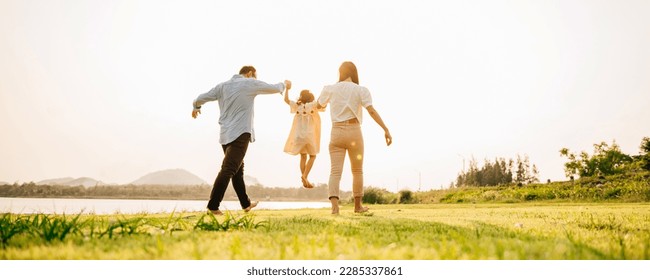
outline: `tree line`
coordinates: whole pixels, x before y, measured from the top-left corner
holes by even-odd
[[[455,185],[453,182],[451,187],[470,186],[489,186],[508,185],[513,183],[520,185],[539,182],[539,173],[535,164],[531,164],[528,155],[517,155],[517,160],[501,158],[496,158],[493,162],[486,159],[482,167],[478,168],[478,162],[473,158],[470,160],[469,169],[461,171],[456,180]]]
[[[650,171],[650,137],[643,137],[640,147],[640,153],[636,155],[629,155],[622,152],[619,145],[613,140],[611,145],[604,142],[594,144],[594,150],[592,154],[586,152],[574,153],[565,147],[560,150],[560,155],[568,159],[564,166],[566,176],[572,180],[581,177],[587,178],[594,177],[601,177]],[[451,182],[451,187],[472,186],[495,186],[515,184],[519,186],[539,182],[539,173],[535,164],[531,164],[528,156],[517,155],[516,160],[497,157],[494,161],[486,160],[481,168],[473,157],[470,162],[469,169],[460,172],[455,182]]]

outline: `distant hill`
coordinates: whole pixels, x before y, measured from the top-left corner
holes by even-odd
[[[212,185],[199,177],[184,169],[169,169],[150,173],[145,175],[130,183],[133,185]],[[88,187],[112,185],[117,185],[115,184],[108,184],[104,182],[87,177],[74,178],[72,177],[63,177],[43,180],[36,183],[37,185],[80,186]],[[261,185],[259,181],[256,178],[246,175],[244,177],[247,186],[257,185]],[[0,185],[9,185],[9,183],[0,182]]]
[[[66,183],[71,181],[75,180],[74,178],[70,177],[63,177],[65,178],[61,178],[49,179],[43,180],[36,183],[38,185],[66,185]]]
[[[9,185],[9,183],[2,181],[0,181],[0,185]]]
[[[51,185],[74,186],[78,186],[91,187],[99,185],[106,185],[104,182],[96,180],[92,178],[86,177],[75,178],[69,177],[65,177],[63,178],[59,178],[43,180],[36,183],[38,185]]]
[[[74,186],[78,186],[80,185],[86,187],[90,187],[100,185],[105,185],[105,183],[101,181],[96,180],[92,178],[86,177],[82,177],[75,179],[67,183],[67,185]]]
[[[167,169],[169,170],[164,170],[150,173],[132,182],[131,184],[136,185],[205,185],[209,184],[199,177],[183,169]]]

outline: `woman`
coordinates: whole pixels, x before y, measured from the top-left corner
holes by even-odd
[[[329,150],[331,161],[331,171],[329,179],[329,197],[333,214],[339,214],[339,195],[340,183],[346,151],[350,159],[353,181],[354,213],[368,212],[368,208],[361,205],[361,200],[363,196],[363,173],[364,143],[361,128],[363,108],[365,108],[374,121],[384,130],[386,144],[391,146],[392,136],[379,114],[373,106],[369,89],[359,85],[358,73],[356,67],[352,62],[346,61],[339,67],[339,82],[335,84],[324,87],[318,100],[319,107],[325,107],[329,102],[332,126]]]

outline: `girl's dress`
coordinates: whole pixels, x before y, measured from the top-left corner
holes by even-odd
[[[298,104],[294,101],[290,101],[290,109],[294,116],[292,126],[283,151],[291,155],[304,154],[315,155],[319,153],[320,149],[321,120],[320,119],[319,112],[323,112],[325,108],[317,109],[315,101],[304,104]]]

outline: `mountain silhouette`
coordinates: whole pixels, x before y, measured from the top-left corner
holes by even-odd
[[[149,173],[130,183],[133,185],[212,185],[209,183],[189,171],[182,169],[168,169]],[[116,185],[118,184],[109,184],[92,178],[86,177],[75,178],[71,177],[63,177],[61,178],[56,178],[43,180],[36,183],[38,185],[77,186],[92,187],[97,186]],[[252,185],[261,185],[259,181],[256,178],[246,175],[244,177],[247,186]],[[9,183],[0,182],[0,185]]]
[[[208,183],[206,181],[184,169],[168,169],[154,172],[147,174],[132,182],[131,184],[136,185],[205,185]]]

